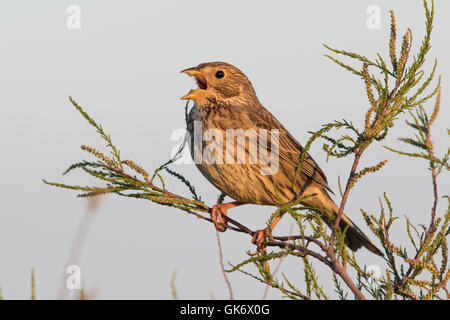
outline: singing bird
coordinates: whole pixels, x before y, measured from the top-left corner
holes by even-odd
[[[317,208],[322,212],[321,217],[328,226],[332,227],[339,208],[333,201],[328,192],[332,192],[328,185],[326,175],[308,153],[305,156],[301,171],[293,185],[297,167],[303,150],[302,146],[286,129],[259,101],[251,83],[244,73],[233,65],[223,62],[210,62],[180,71],[196,79],[198,88],[192,89],[180,99],[194,101],[194,105],[188,115],[187,131],[190,135],[190,152],[199,170],[215,187],[236,201],[213,205],[211,212],[211,217],[217,230],[224,232],[227,227],[224,217],[228,209],[245,204],[252,204],[278,206],[305,197],[301,203],[306,206]],[[344,241],[351,250],[356,251],[363,246],[375,254],[383,256],[381,252],[357,226],[344,214],[340,222],[340,228],[346,231]],[[257,231],[252,240],[258,247],[258,251],[262,252],[262,244],[281,217],[274,220],[271,226]],[[235,132],[248,133],[243,142]],[[241,150],[241,158],[237,155]],[[253,139],[251,133],[256,134]],[[262,151],[257,148],[268,149]]]

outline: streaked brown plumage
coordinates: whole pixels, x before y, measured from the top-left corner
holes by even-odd
[[[324,210],[328,213],[321,218],[331,227],[338,209],[326,190],[331,191],[324,173],[313,159],[307,153],[301,172],[297,178],[297,187],[293,190],[292,185],[299,160],[303,148],[271,113],[261,105],[250,81],[239,69],[227,63],[221,62],[209,62],[181,71],[196,78],[199,88],[191,91],[181,99],[195,100],[195,104],[190,112],[188,120],[188,131],[191,135],[191,153],[194,158],[194,121],[201,121],[203,133],[210,128],[222,133],[224,146],[226,143],[226,129],[256,130],[260,147],[261,141],[266,143],[270,153],[278,157],[278,169],[275,173],[266,175],[261,173],[261,168],[267,168],[268,164],[262,163],[259,157],[253,165],[249,159],[250,139],[241,146],[245,152],[245,163],[207,163],[204,159],[197,166],[201,172],[217,189],[237,201],[227,204],[217,205],[213,208],[212,216],[216,226],[221,231],[225,230],[222,214],[226,214],[226,209],[243,204],[254,204],[280,206],[280,198],[285,203],[293,201],[302,196],[316,193],[316,196],[307,198],[302,204]],[[341,221],[341,228],[348,226],[345,241],[348,247],[354,251],[364,246],[373,253],[383,255],[368,238],[345,214]],[[272,143],[272,136],[259,134],[261,128],[270,132],[275,129],[279,131],[278,152]],[[223,158],[225,160],[228,152],[233,155],[235,162],[239,140],[232,137],[236,144],[232,149],[224,147]],[[261,230],[254,240],[259,246],[267,235],[268,229]],[[208,146],[204,141],[201,145],[202,151]],[[278,196],[274,190],[274,183],[278,191]]]

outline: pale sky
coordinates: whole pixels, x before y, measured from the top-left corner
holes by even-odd
[[[69,184],[98,185],[98,181],[78,171],[62,177],[63,170],[80,159],[92,159],[79,148],[83,143],[105,151],[103,141],[70,104],[67,96],[72,96],[109,133],[124,159],[132,159],[151,171],[167,160],[176,143],[170,139],[174,131],[184,127],[184,101],[178,99],[194,87],[193,81],[178,71],[209,61],[226,61],[239,67],[251,80],[260,100],[304,146],[309,137],[308,131],[317,130],[323,123],[345,118],[361,126],[368,106],[363,82],[323,57],[328,53],[322,44],[357,52],[372,58],[379,50],[386,58],[389,35],[389,9],[395,10],[399,36],[410,26],[413,33],[413,53],[419,48],[424,32],[424,11],[420,0],[284,1],[193,1],[57,0],[33,1],[16,0],[0,2],[0,141],[2,176],[0,180],[0,286],[4,299],[28,299],[30,295],[30,270],[35,267],[37,299],[55,299],[67,263],[69,248],[88,203],[74,192],[43,185],[41,178]],[[177,269],[176,288],[181,299],[209,299],[211,291],[217,299],[228,299],[228,291],[221,273],[214,227],[175,209],[148,202],[109,196],[101,205],[93,220],[80,257],[75,263],[80,266],[84,288],[100,299],[171,299],[170,278]],[[431,180],[425,161],[400,157],[383,149],[383,145],[409,149],[396,139],[413,134],[400,120],[388,139],[368,150],[361,162],[361,168],[388,158],[389,162],[381,172],[364,178],[350,195],[345,212],[374,240],[359,211],[360,207],[373,214],[379,213],[378,198],[386,191],[402,221],[393,228],[392,240],[404,243],[404,214],[415,224],[427,223],[432,202]],[[432,132],[436,153],[443,154],[447,148],[450,90],[447,79],[450,62],[450,45],[448,41],[450,1],[438,1],[431,49],[426,67],[430,71],[434,57],[438,59],[438,73],[443,75],[441,112]],[[337,192],[337,178],[348,176],[352,158],[327,161],[320,143],[316,143],[310,153],[326,173],[331,187]],[[254,250],[249,237],[229,231],[221,235],[225,262],[236,264],[246,258],[246,250]],[[252,229],[261,229],[275,208],[248,205],[230,210],[229,215]],[[192,164],[171,167],[190,179],[203,199],[211,206],[219,193]],[[260,299],[263,295],[265,286],[239,273],[229,275],[236,299]],[[281,269],[300,289],[304,289],[302,262],[287,258]],[[67,8],[76,4],[81,10],[81,30],[69,30]],[[381,29],[369,29],[366,24],[370,4],[381,8]],[[365,250],[356,253],[363,264],[385,268],[384,261]],[[324,287],[333,292],[330,272],[316,263]],[[182,184],[168,177],[166,183],[171,191],[189,195]],[[287,235],[292,220],[285,217],[273,234]],[[448,173],[440,175],[441,196],[450,188]],[[280,298],[278,291],[270,290],[269,298]],[[446,204],[442,200],[439,209],[442,214]],[[257,273],[250,264],[245,270]]]

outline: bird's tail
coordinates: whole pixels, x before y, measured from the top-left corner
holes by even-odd
[[[352,222],[350,218],[344,214],[340,221],[340,230],[346,230],[344,239],[345,243],[352,251],[356,251],[362,247],[366,248],[373,253],[383,257],[383,254],[369,239],[356,224]],[[304,204],[324,209],[332,215],[328,216],[323,216],[322,218],[329,227],[333,228],[335,219],[339,210],[338,206],[333,201],[326,191],[320,192],[316,192],[317,196],[309,198]]]
[[[344,213],[339,223],[341,230],[346,230],[344,240],[346,244],[352,251],[356,251],[362,247],[364,247],[373,253],[383,257],[383,254],[370,240],[354,222],[347,216]],[[332,201],[332,211],[336,217],[339,210],[336,204]],[[330,227],[333,227],[335,221],[332,221]]]
[[[345,236],[344,240],[346,244],[351,250],[355,251],[363,246],[373,253],[378,255],[382,257],[384,256],[382,252],[376,247],[362,231],[344,214],[340,222],[340,227],[342,231],[348,226]]]

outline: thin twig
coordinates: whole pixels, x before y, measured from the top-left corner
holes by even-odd
[[[79,259],[91,225],[99,206],[101,202],[104,198],[104,196],[98,196],[89,199],[88,206],[84,214],[81,219],[77,230],[74,237],[70,248],[69,253],[65,266],[76,264]],[[60,284],[57,295],[57,299],[61,300],[65,299],[68,291],[66,285],[66,274],[65,269],[62,275]]]
[[[247,276],[248,276],[262,283],[271,285],[270,284],[264,280],[250,273],[245,271],[238,268],[236,270]],[[310,300],[310,298],[306,296],[298,294],[298,293],[282,288],[284,289],[282,290],[294,296],[296,296],[302,299],[309,300]],[[233,268],[235,268],[235,266],[229,262],[227,263]]]
[[[222,273],[228,288],[229,293],[230,297],[230,300],[234,300],[232,287],[227,275],[225,269],[223,262],[223,254],[222,247],[220,239],[219,231],[216,229],[217,242],[219,251],[219,260],[221,268]]]
[[[285,260],[286,255],[283,255],[280,259],[269,280],[266,287],[263,295],[262,300],[266,300],[267,298],[268,292],[272,282],[275,276],[279,270],[283,261]],[[289,238],[292,234],[293,230],[293,223],[291,223],[289,234]]]

